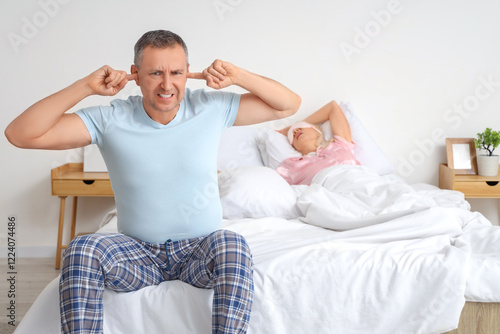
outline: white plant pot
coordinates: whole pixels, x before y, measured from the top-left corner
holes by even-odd
[[[494,155],[490,156],[486,155],[478,155],[477,157],[478,169],[478,174],[481,176],[496,176],[498,175],[499,167],[499,160],[500,156],[498,155]]]

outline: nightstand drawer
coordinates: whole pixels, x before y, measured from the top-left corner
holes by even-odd
[[[75,196],[113,196],[113,192],[111,188],[111,184],[109,180],[52,180],[52,195]]]
[[[476,198],[484,197],[486,198],[497,197],[500,193],[500,182],[496,181],[473,181],[465,182],[455,181],[454,186],[454,190],[460,191],[467,195],[465,197]]]
[[[464,193],[466,198],[500,198],[500,166],[499,168],[499,172],[497,176],[487,177],[476,175],[456,175],[454,170],[450,168],[445,164],[440,164],[439,175],[439,187],[442,189],[456,190]]]

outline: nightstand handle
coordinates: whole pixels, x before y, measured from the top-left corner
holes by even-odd
[[[94,183],[96,181],[94,180],[82,180],[83,182],[84,183],[88,185],[90,185]]]
[[[490,186],[495,186],[500,182],[498,181],[486,181],[486,184]]]

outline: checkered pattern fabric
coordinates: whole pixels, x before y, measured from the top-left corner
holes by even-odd
[[[102,333],[102,319],[103,311],[102,298],[105,287],[120,292],[130,292],[168,280],[179,280],[200,288],[214,288],[212,316],[212,333],[246,333],[250,316],[254,288],[251,253],[243,237],[231,231],[219,230],[205,237],[174,241],[168,241],[164,244],[149,244],[121,234],[92,234],[78,237],[73,240],[65,251],[60,283],[61,333]]]

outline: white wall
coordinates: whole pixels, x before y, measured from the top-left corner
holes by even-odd
[[[487,126],[500,130],[500,45],[497,40],[500,33],[500,2],[491,0],[470,1],[460,0],[424,1],[396,0],[366,0],[358,1],[336,0],[310,2],[293,0],[192,0],[188,1],[156,0],[137,1],[25,0],[0,2],[2,77],[0,84],[3,100],[0,128],[4,129],[13,118],[36,101],[62,88],[104,64],[128,71],[132,62],[134,42],[146,31],[161,28],[178,32],[188,44],[192,71],[202,70],[217,57],[284,83],[302,96],[303,105],[294,119],[302,118],[331,99],[353,101],[363,106],[358,116],[408,182],[438,183],[438,163],[446,161],[444,137],[472,137]],[[2,135],[0,141],[1,156],[0,219],[6,221],[10,213],[18,216],[17,235],[20,256],[45,255],[54,251],[57,231],[58,199],[50,196],[50,169],[71,161],[81,161],[81,150],[52,152],[12,148]],[[79,206],[79,230],[94,229],[101,218],[113,205],[112,199],[82,199]],[[499,220],[499,200],[474,200],[472,205],[497,224]],[[107,98],[90,98],[76,107],[108,102]],[[122,95],[138,93],[131,82]],[[4,248],[7,229],[3,227],[1,244]],[[199,87],[199,83],[189,83],[193,87]]]

